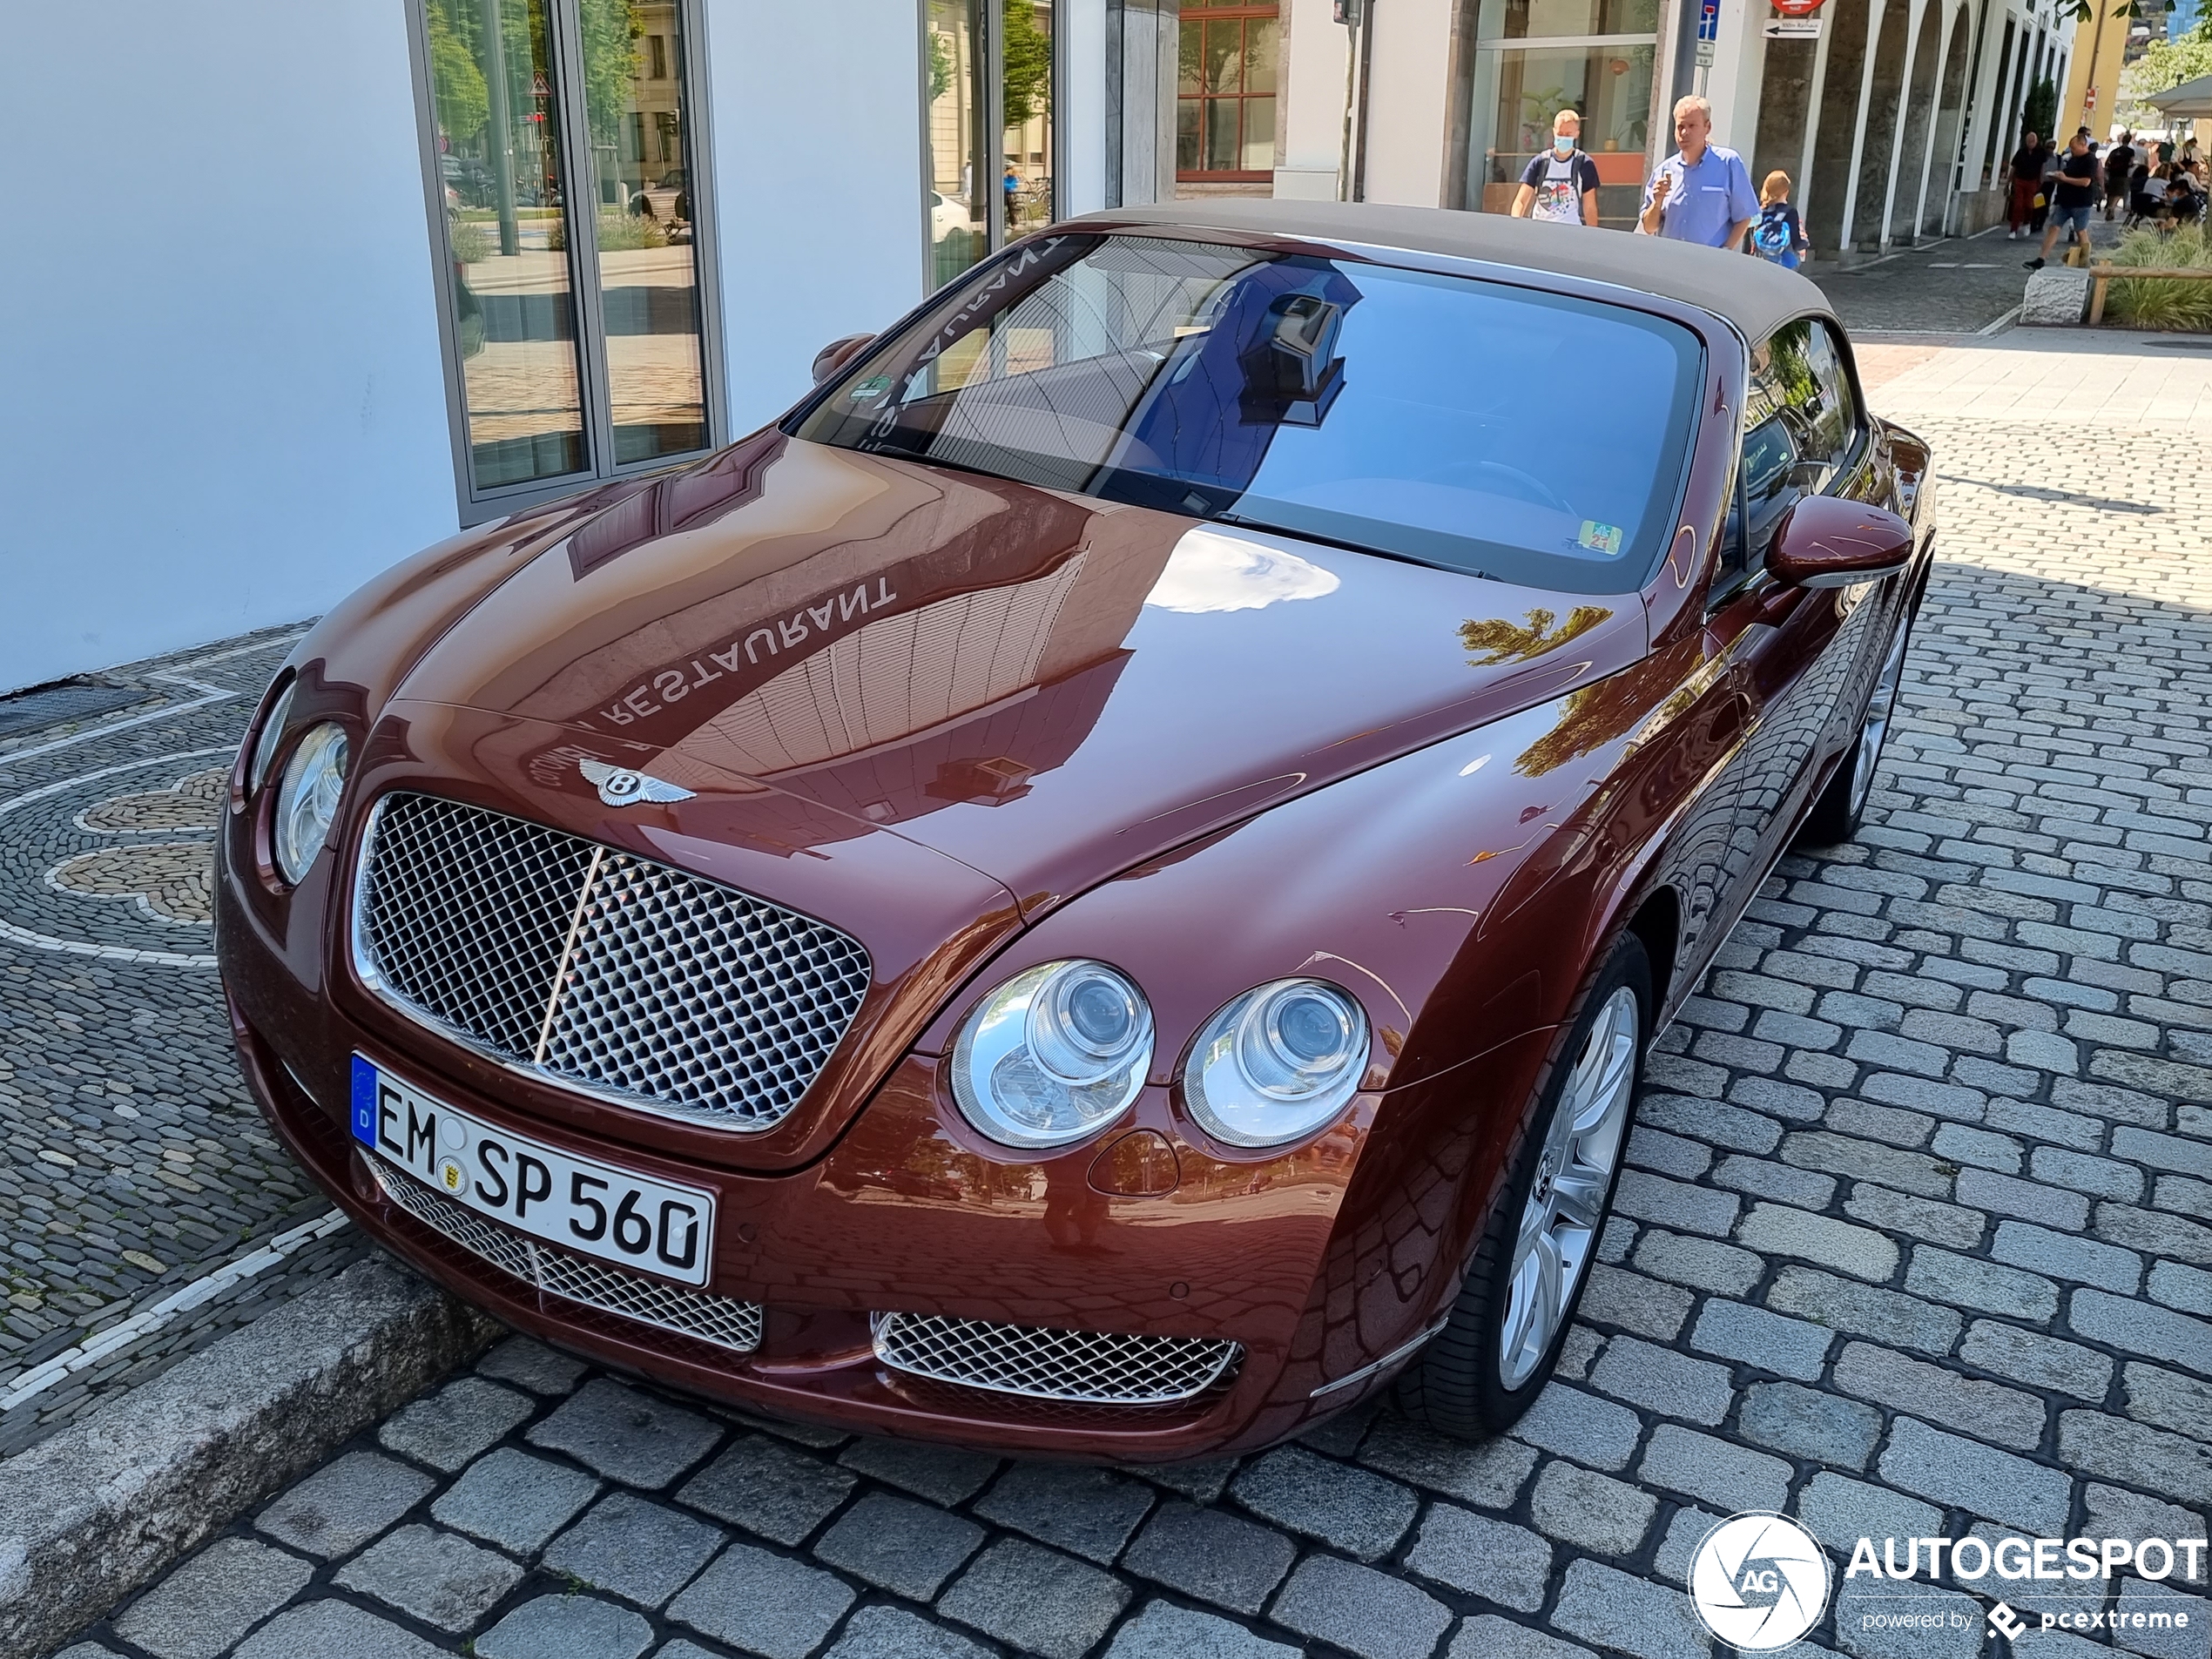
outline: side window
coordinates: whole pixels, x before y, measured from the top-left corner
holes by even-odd
[[[1846,466],[1856,447],[1861,424],[1845,361],[1831,330],[1824,324],[1806,325],[1809,334],[1808,358],[1819,408],[1817,428],[1827,454],[1831,476]]]
[[[1848,372],[1836,339],[1825,325],[1809,319],[1786,324],[1754,348],[1744,413],[1737,495],[1730,507],[1718,580],[1723,590],[1762,563],[1772,535],[1786,510],[1802,496],[1831,489],[1856,448],[1859,421]]]
[[[1723,583],[1759,565],[1781,515],[1801,496],[1820,487],[1814,475],[1824,470],[1807,455],[1804,411],[1791,393],[1804,377],[1804,324],[1791,324],[1754,348],[1744,408],[1736,501],[1732,502],[1721,576]]]

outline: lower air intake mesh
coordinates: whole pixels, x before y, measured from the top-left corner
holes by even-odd
[[[1230,1340],[1076,1332],[938,1316],[900,1313],[876,1317],[873,1344],[878,1359],[894,1369],[943,1381],[1036,1399],[1128,1405],[1170,1404],[1198,1395],[1228,1372],[1242,1355],[1241,1345]]]

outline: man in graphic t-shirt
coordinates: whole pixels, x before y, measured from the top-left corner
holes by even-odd
[[[1554,117],[1552,148],[1534,157],[1524,172],[1511,211],[1513,216],[1559,223],[1595,226],[1599,223],[1597,192],[1600,181],[1594,162],[1578,148],[1581,123],[1578,112],[1570,108],[1561,110]]]

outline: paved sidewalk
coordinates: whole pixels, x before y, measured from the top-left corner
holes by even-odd
[[[0,1134],[8,1158],[0,1184],[6,1305],[0,1315],[0,1456],[12,1452],[346,1264],[367,1247],[351,1230],[331,1231],[328,1209],[264,1127],[239,1077],[209,953],[207,852],[229,761],[253,705],[299,631],[293,627],[114,671],[121,706],[79,723],[24,732],[0,745]]]
[[[2096,484],[2080,493],[2102,499],[2127,494],[2132,479],[2144,472],[2195,474],[2202,446],[2212,435],[2212,336],[2124,332],[2121,329],[2014,328],[1932,353],[1868,393],[1875,409],[1905,422],[1951,418],[2066,426],[2099,447],[2094,460]],[[2127,460],[2115,458],[2113,440],[2162,432],[2171,435],[2168,444],[2130,444]]]
[[[2022,301],[2027,274],[2024,262],[2035,255],[2040,239],[2012,241],[2002,226],[1970,237],[1948,239],[1877,257],[1853,254],[1848,262],[1817,260],[1804,268],[1853,333],[1873,329],[1935,335],[1969,334],[1997,325]],[[2092,245],[2100,255],[2118,243],[2122,227],[2098,218],[2093,223]]]
[[[517,1341],[395,1416],[95,1629],[69,1658],[287,1659],[295,1655],[705,1656],[1276,1656],[1345,1652],[1370,1659],[1570,1659],[1595,1649],[1657,1659],[1710,1652],[1680,1592],[1689,1552],[1716,1516],[1757,1507],[1798,1514],[1832,1546],[1867,1534],[2202,1536],[2212,1499],[2212,490],[2193,469],[2114,479],[2106,440],[2069,402],[2151,386],[2138,423],[2204,407],[2171,395],[2171,360],[2113,338],[2005,339],[1907,368],[1873,395],[1937,446],[1942,561],[1915,639],[1899,723],[1858,844],[1784,866],[1656,1058],[1619,1202],[1561,1375],[1515,1436],[1478,1449],[1437,1441],[1386,1413],[1344,1421],[1239,1467],[1128,1473],[1022,1464],[770,1425],[640,1391]],[[1818,1642],[1858,1656],[1978,1656],[1991,1590],[2022,1611],[2185,1608],[2188,1629],[2121,1633],[2142,1655],[2205,1659],[2212,1627],[2202,1578],[2191,1584],[1983,1583],[1919,1604],[1962,1619],[1943,1632],[1867,1629],[1867,1581],[1855,1581]],[[2019,1644],[2033,1659],[2111,1651],[2055,1633]]]

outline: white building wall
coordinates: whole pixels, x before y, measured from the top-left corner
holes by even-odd
[[[21,163],[66,151],[68,166],[37,179],[18,170],[10,232],[0,246],[0,691],[319,612],[374,571],[455,528],[457,516],[405,15],[395,0],[227,0],[217,24],[206,9],[157,0],[111,0],[89,35],[85,12],[71,5],[12,7],[0,65],[0,147]]]
[[[1764,0],[1722,0],[1714,63],[1703,90],[1714,107],[1712,143],[1742,154],[1748,163],[1756,144],[1764,83],[1765,47],[1763,23],[1772,12]],[[1673,153],[1670,98],[1663,115],[1668,125],[1658,136],[1657,157]]]
[[[811,362],[820,347],[840,335],[880,330],[915,304],[922,292],[925,246],[919,10],[915,0],[836,0],[836,4],[777,4],[760,0],[709,0],[706,32],[731,431],[740,435],[776,417],[811,384]]]
[[[1453,0],[1388,0],[1368,11],[1373,37],[1367,106],[1365,200],[1386,204],[1433,207],[1443,206],[1446,125],[1449,111]]]
[[[1338,198],[1351,30],[1333,21],[1332,0],[1282,0],[1283,30],[1287,50],[1286,84],[1279,108],[1283,123],[1283,160],[1276,173],[1272,192],[1280,199],[1334,199]]]

